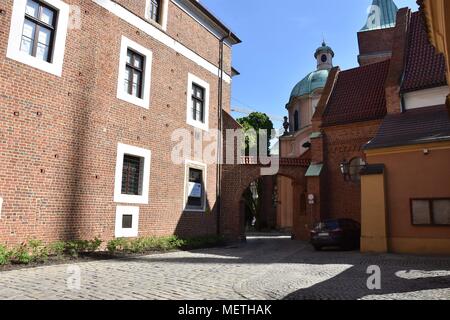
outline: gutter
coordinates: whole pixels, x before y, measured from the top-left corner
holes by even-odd
[[[223,100],[223,87],[224,65],[224,41],[232,37],[232,33],[230,30],[227,35],[221,38],[219,42],[219,71],[220,71],[218,83],[218,126],[219,134],[217,144],[217,161],[216,184],[216,200],[217,224],[216,229],[217,235],[221,235],[221,192],[222,170],[222,154],[223,124],[222,110]]]

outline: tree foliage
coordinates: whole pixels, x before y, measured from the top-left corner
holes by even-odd
[[[237,119],[237,121],[243,128],[246,133],[251,130],[255,130],[256,134],[256,137],[248,136],[246,138],[246,154],[248,155],[250,149],[256,147],[259,153],[259,143],[258,138],[260,130],[266,130],[267,134],[267,155],[270,155],[270,143],[272,131],[274,128],[273,124],[267,114],[258,112],[254,112],[245,117]]]

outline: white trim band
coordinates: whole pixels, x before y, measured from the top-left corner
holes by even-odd
[[[214,65],[199,55],[182,44],[173,39],[161,30],[132,13],[123,7],[110,0],[92,0],[92,1],[133,26],[170,48],[197,64],[212,73],[219,78],[219,68]],[[231,83],[231,76],[224,72],[223,80],[227,83]]]

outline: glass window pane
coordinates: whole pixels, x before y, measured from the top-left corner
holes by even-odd
[[[134,71],[133,74],[133,83],[135,84],[139,84],[140,82],[141,76],[139,72]]]
[[[131,64],[132,56],[133,55],[131,51],[129,49],[127,52],[127,64]]]
[[[135,67],[139,69],[143,68],[142,67],[142,57],[138,55],[135,55],[134,66]]]
[[[188,200],[187,204],[191,207],[202,207],[203,205],[204,192],[203,187],[203,171],[198,169],[189,168],[189,173],[188,196]]]
[[[39,9],[39,5],[35,2],[31,0],[28,0],[26,6],[26,14],[27,14],[36,18],[38,18]]]
[[[197,169],[194,169],[190,168],[189,171],[189,180],[190,182],[194,182],[201,183],[202,181],[202,171]]]
[[[131,93],[132,95],[137,97],[138,95],[138,87],[136,83],[133,83],[132,86],[132,91]]]
[[[47,8],[43,7],[40,19],[43,22],[49,25],[53,25],[53,18],[54,12],[51,10]]]
[[[125,229],[131,229],[132,227],[132,215],[123,215],[122,218],[122,228]]]
[[[430,209],[428,200],[415,200],[412,202],[413,224],[418,225],[422,225],[431,224]]]
[[[140,72],[134,71],[133,74],[133,89],[132,94],[137,97],[141,97],[141,91],[142,79],[142,75]]]
[[[23,32],[22,35],[28,38],[33,39],[34,39],[36,24],[28,20],[25,19],[23,28]]]
[[[51,45],[50,44],[51,34],[51,30],[42,27],[39,29],[38,36],[38,42],[47,46]]]
[[[30,39],[26,37],[22,37],[22,40],[20,50],[27,53],[27,54],[32,55],[33,41]]]
[[[48,61],[49,47],[42,44],[38,43],[36,50],[36,58],[46,61]]]
[[[442,225],[450,225],[450,200],[436,200],[434,201],[433,202],[433,219],[435,224]]]

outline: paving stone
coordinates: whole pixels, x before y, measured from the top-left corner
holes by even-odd
[[[335,251],[315,252],[307,243],[294,241],[284,238],[262,238],[255,237],[243,245],[232,248],[217,248],[187,252],[178,252],[140,257],[123,260],[96,261],[76,264],[81,273],[80,289],[68,287],[68,280],[72,274],[67,272],[70,265],[45,266],[37,268],[0,272],[0,299],[50,299],[75,300],[110,299],[122,300],[169,299],[179,300],[228,299],[344,299],[428,299],[450,300],[450,257],[428,257],[386,254],[361,254],[357,252],[343,252]],[[366,285],[368,277],[367,268],[372,265],[378,265],[381,270],[381,290],[369,290]]]

